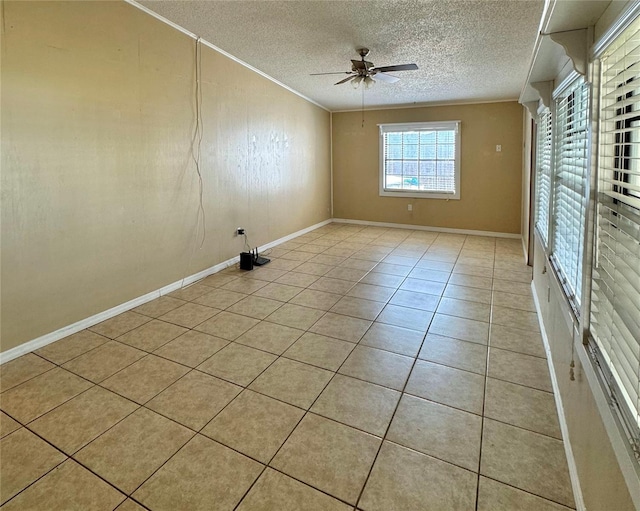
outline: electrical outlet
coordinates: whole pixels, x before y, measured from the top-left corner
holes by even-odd
[[[502,150],[502,146],[500,145],[496,145],[496,152],[501,152]]]
[[[245,229],[243,228],[237,228],[236,231],[236,235],[244,235],[245,233]]]
[[[408,204],[407,207],[407,211],[412,212],[413,208],[412,204]]]

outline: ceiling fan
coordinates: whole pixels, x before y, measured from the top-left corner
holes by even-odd
[[[418,66],[415,63],[377,67],[371,62],[365,60],[370,51],[368,48],[361,48],[357,50],[362,60],[351,60],[352,64],[352,70],[346,72],[324,73],[314,73],[311,75],[348,74],[348,77],[334,84],[337,85],[350,82],[355,89],[363,82],[368,89],[378,80],[389,83],[394,83],[400,80],[400,78],[386,73],[391,72],[413,70],[417,70]]]

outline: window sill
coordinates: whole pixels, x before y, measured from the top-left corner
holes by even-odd
[[[382,197],[399,197],[410,198],[433,199],[456,200],[460,200],[460,194],[430,192],[413,190],[401,191],[394,191],[380,190],[379,195]]]

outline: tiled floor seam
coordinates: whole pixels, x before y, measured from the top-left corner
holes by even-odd
[[[355,507],[357,508],[363,495],[383,445],[388,435],[391,425],[396,414],[408,383],[411,374],[419,358],[415,357],[405,380],[403,387],[400,393],[400,397],[397,402],[379,446],[369,470],[366,478],[357,498]],[[419,348],[417,353],[419,353],[423,346],[433,317],[428,326]]]
[[[74,455],[82,449],[82,447],[72,455],[67,454],[55,445],[45,438],[31,429],[27,425],[23,427],[66,457],[64,460],[57,464],[44,474],[34,480],[22,489],[7,501],[2,503],[1,507],[2,507],[42,479],[64,463],[71,460],[84,468],[123,495],[124,495],[124,500],[117,506],[119,506],[125,501],[128,496],[126,493],[109,481],[75,458]],[[118,423],[142,407],[140,405],[138,408],[119,421]],[[7,437],[16,432],[21,428],[7,435]],[[96,439],[103,434],[102,432]]]
[[[132,495],[147,481],[163,467],[173,458],[191,441],[199,434],[197,432],[187,440],[167,459],[156,469],[128,494],[120,489],[118,490],[126,494],[129,498],[133,498]],[[183,425],[174,420],[169,419],[183,427]],[[74,459],[75,461],[79,463],[79,461]]]
[[[54,447],[65,455],[84,466],[80,461],[74,458],[75,455],[85,447],[96,440],[104,435],[111,430],[117,425],[136,412],[142,408],[161,416],[183,427],[188,429],[196,434],[200,434],[200,433],[206,426],[210,422],[230,404],[235,400],[235,397],[228,403],[207,422],[203,427],[198,430],[194,430],[194,429],[186,425],[179,422],[173,418],[155,410],[150,409],[146,405],[156,397],[163,393],[167,389],[181,380],[189,374],[194,371],[204,374],[208,376],[212,377],[212,375],[187,366],[183,366],[189,368],[190,370],[182,376],[160,391],[149,399],[143,404],[134,401],[128,397],[121,394],[114,390],[104,387],[98,383],[89,388],[77,395],[49,410],[44,414],[30,421],[27,425],[22,425],[38,436]],[[99,434],[95,437],[89,442],[83,446],[79,448],[73,453],[69,455],[65,453],[60,449],[50,442],[28,427],[28,425],[47,414],[82,394],[90,390],[97,386],[109,392],[111,392],[135,404],[138,407],[117,421],[104,431]],[[187,443],[180,447],[177,452]],[[237,394],[240,395],[242,391]],[[122,492],[119,488],[118,490]],[[241,453],[245,456],[245,454]]]
[[[490,378],[515,385],[516,385],[541,392],[547,393],[548,394],[553,395],[555,394],[551,391],[528,385],[518,382],[507,380],[493,376],[487,375]],[[511,351],[511,353],[521,354],[531,356],[531,355],[524,354],[520,352]],[[547,360],[537,356],[541,360]],[[500,348],[494,348],[497,349],[502,349]]]
[[[22,493],[32,486],[45,477],[58,467],[70,459],[68,456],[67,458],[63,460],[59,463],[54,466],[46,472],[19,491],[14,495],[4,502],[0,500],[0,508],[3,507],[10,502],[18,497]],[[14,433],[16,433],[12,431],[7,437]]]
[[[323,388],[318,394],[309,407],[306,409],[304,414],[298,422],[295,428],[291,431],[287,437],[281,444],[275,453],[271,458],[269,462],[268,467],[274,470],[276,470],[278,470],[273,467],[271,466],[271,462],[274,460],[278,453],[283,447],[286,443],[297,427],[308,414],[312,413],[314,413],[310,411],[311,409],[323,393],[333,380],[339,373],[339,371],[342,367],[346,361],[348,357],[346,357],[337,369],[333,373],[332,377],[331,377]],[[333,495],[327,493],[321,490],[320,489],[310,485],[308,485],[321,492],[331,496],[331,497],[336,498],[342,502],[350,506],[354,505],[342,500]],[[366,485],[366,479],[365,482],[360,492],[356,501],[356,507],[358,502]],[[387,427],[387,431],[390,425],[398,405],[400,401],[400,399],[398,399],[398,404],[397,402],[396,407],[394,410],[394,414],[392,415],[388,425]],[[375,463],[375,457],[374,460],[370,468],[369,473],[367,476],[367,481],[370,474],[372,468]],[[344,424],[345,425],[345,426],[361,431],[360,429]],[[378,449],[378,453],[381,446],[384,441],[383,437],[380,444],[380,446]],[[366,332],[365,332],[356,345],[359,344],[360,341],[365,334],[366,336]],[[342,422],[337,421],[334,421],[341,424],[343,424]],[[293,477],[288,474],[284,474],[289,477]],[[363,431],[364,433],[368,434],[372,434],[364,431]],[[414,359],[414,365],[415,363],[415,359]],[[408,375],[407,377],[407,382],[408,380]],[[406,385],[406,380],[405,382],[405,387]],[[377,457],[377,452],[376,454],[376,459]],[[293,478],[297,480],[294,476]],[[332,419],[327,419],[330,420],[334,420]],[[424,343],[424,338],[423,341]],[[360,380],[363,381],[365,380]],[[319,414],[314,414],[317,415]],[[386,436],[386,431],[385,434]],[[305,484],[307,483],[302,483]]]
[[[482,409],[481,420],[480,443],[478,462],[477,478],[476,489],[475,510],[478,511],[478,507],[480,494],[480,482],[482,462],[482,454],[484,438],[485,411],[487,395],[487,389],[489,369],[491,348],[491,340],[493,312],[493,283],[492,281],[491,302],[490,306],[489,329],[487,343],[487,350],[485,364],[484,385],[483,392]]]
[[[51,367],[40,373],[33,376],[22,381],[18,384],[6,389],[3,389],[0,396],[6,392],[16,388],[23,384],[36,378],[44,374],[49,372],[57,367],[61,367],[60,366],[37,354],[38,353],[33,352],[33,354],[54,365],[54,367]]]
[[[35,431],[32,430],[28,426],[46,415],[63,406],[72,400],[88,392],[98,386],[108,391],[118,395],[123,398],[133,403],[139,407],[143,406],[133,401],[132,400],[114,392],[90,381],[83,378],[91,384],[91,387],[88,388],[61,403],[60,403],[44,413],[34,418],[26,423],[20,423],[25,427],[29,428],[30,431],[36,434]],[[6,411],[2,410],[5,414],[10,415]],[[127,414],[127,416],[129,415],[131,414]],[[13,419],[16,420],[18,419]],[[19,422],[21,421],[16,421]]]
[[[513,485],[483,474],[480,474],[481,477],[488,479],[517,490],[524,493],[535,496],[541,499],[558,505],[566,508],[575,510],[576,508],[567,505],[549,498],[550,497],[543,496],[527,490],[517,487]]]
[[[144,350],[140,350],[115,339],[110,339],[106,342],[115,342],[124,346],[135,349],[146,354],[125,366],[124,366],[100,381],[101,382],[96,382],[69,369],[64,367],[65,364],[80,357],[93,352],[103,347],[105,343],[103,345],[97,346],[68,361],[66,361],[58,367],[95,385],[98,385],[103,382],[107,379],[125,369],[126,369],[140,360],[151,354],[151,353]]]
[[[119,333],[118,337],[130,332],[143,325],[153,320],[155,318],[151,318],[145,322],[140,325],[137,325],[125,331]],[[91,329],[98,325],[93,325],[85,329],[97,334],[107,338],[111,340],[116,340],[116,338],[109,337],[109,336],[99,332]],[[138,313],[134,313],[143,317],[148,318],[150,317]],[[130,309],[124,312],[132,312],[132,309]]]
[[[17,422],[22,426],[28,428],[31,433],[38,434],[27,427],[32,423],[64,405],[70,401],[84,394],[97,386],[122,397],[135,404],[139,407],[142,405],[133,401],[125,396],[123,396],[112,390],[101,386],[99,383],[96,383],[61,366],[55,366],[75,376],[88,382],[91,386],[81,392],[58,404],[40,415],[35,417],[26,423],[19,420],[3,409],[2,412]],[[53,368],[37,376],[39,376],[56,368]],[[24,383],[30,380],[26,380]],[[17,388],[18,386],[12,388]]]
[[[321,395],[335,377],[337,373],[337,370],[327,382],[307,409],[305,409],[305,412],[298,421],[293,429],[289,433],[269,460],[265,465],[265,469],[261,473],[261,474],[268,468],[275,470],[285,475],[294,479],[299,480],[292,476],[274,468],[271,464],[288,440],[300,424],[309,413],[311,413],[310,410]],[[259,476],[247,490],[234,509],[235,510],[249,493],[251,489],[259,479]],[[303,482],[304,481],[298,481],[332,497],[343,502],[345,502],[335,496],[327,493],[313,486]],[[266,395],[259,392],[257,392],[263,395]]]
[[[527,428],[498,419],[488,416],[484,415],[484,418],[488,419],[492,421],[525,431],[538,435],[554,440],[562,442],[565,441],[561,438],[555,437],[545,433],[528,428]]]

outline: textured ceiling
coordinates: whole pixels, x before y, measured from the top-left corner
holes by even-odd
[[[141,0],[141,4],[333,111],[361,108],[362,90],[355,90],[348,84],[334,86],[341,75],[309,76],[315,72],[349,71],[351,58],[358,59],[355,49],[364,46],[371,50],[368,60],[379,66],[416,62],[420,70],[395,73],[402,81],[392,84],[378,82],[364,93],[366,108],[448,102],[483,101],[517,99],[526,78],[544,4],[543,0],[464,0],[374,1],[362,0],[340,1],[325,0],[321,1],[229,1]]]

